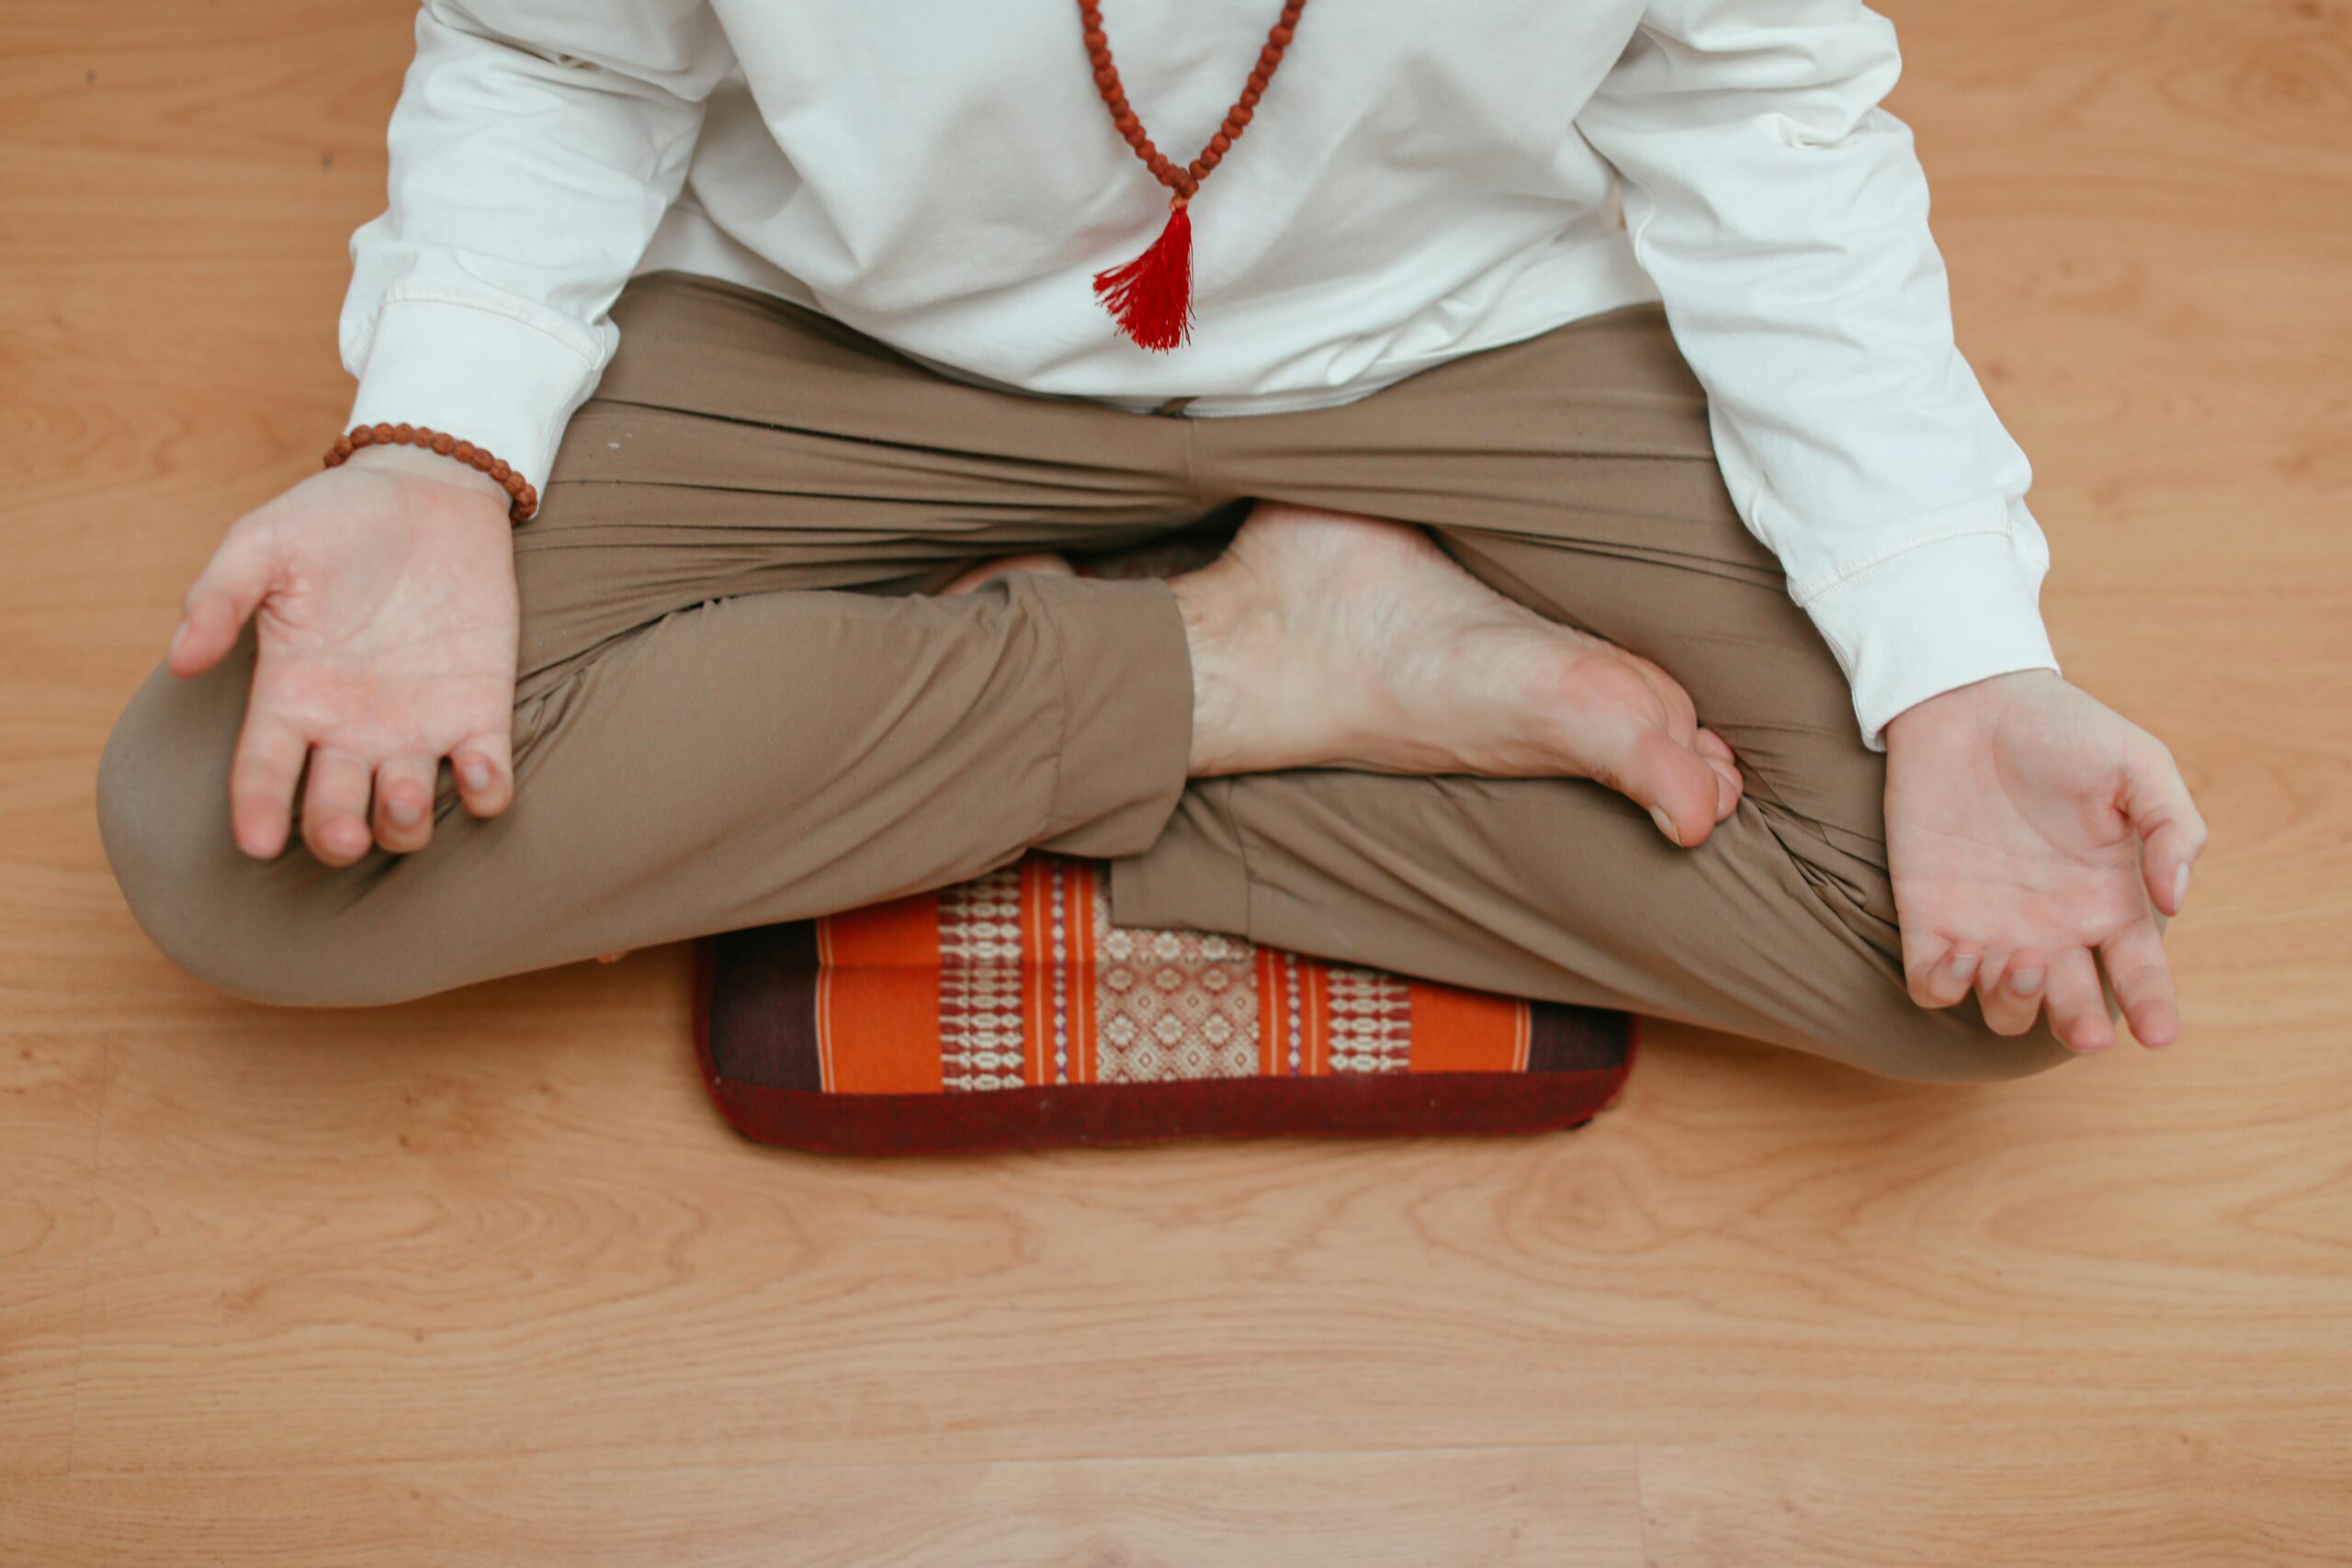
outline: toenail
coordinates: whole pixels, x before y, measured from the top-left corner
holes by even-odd
[[[1955,977],[1964,981],[1973,976],[1978,968],[1981,955],[1970,953],[1955,956],[1951,962],[1951,969]]]
[[[1681,841],[1671,819],[1660,807],[1651,807],[1650,814],[1652,819],[1661,832],[1679,848]]]
[[[2044,972],[2039,968],[2030,968],[2018,971],[2010,976],[2008,983],[2009,988],[2020,995],[2030,994],[2039,988],[2042,982]]]
[[[422,809],[415,802],[407,800],[391,802],[388,807],[388,816],[396,826],[410,827],[416,825],[422,818]]]

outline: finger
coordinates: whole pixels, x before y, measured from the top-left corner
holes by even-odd
[[[1969,992],[1981,966],[1982,955],[1969,943],[1954,943],[1908,977],[1911,998],[1920,1006],[1938,1010],[1957,1005]]]
[[[367,823],[371,772],[357,757],[322,747],[313,750],[304,786],[301,817],[303,840],[317,859],[329,866],[345,866],[364,856],[373,841]]]
[[[234,644],[241,628],[260,604],[267,586],[269,563],[254,535],[232,528],[183,600],[182,617],[173,636],[166,662],[174,673],[184,677],[198,674],[216,664]]]
[[[375,774],[373,823],[376,841],[388,852],[406,854],[424,848],[432,833],[432,806],[436,778],[435,763],[423,757],[403,757],[380,763]]]
[[[1986,1024],[1994,1032],[2006,1036],[2019,1036],[2030,1031],[2038,1016],[2047,978],[2045,962],[2032,950],[2019,950],[2010,954],[1997,975],[1988,966],[1980,970],[1977,991]]]
[[[2174,985],[2161,939],[2153,919],[2143,919],[2103,943],[2100,953],[2109,979],[2135,1037],[2145,1046],[2158,1049],[2177,1042],[2180,1032],[2180,1018]]]
[[[2208,830],[2168,750],[2152,740],[2127,762],[2121,808],[2141,837],[2143,875],[2151,901],[2167,916],[2177,916],[2184,905],[2192,866],[2207,843]]]
[[[513,785],[510,731],[481,734],[453,749],[450,759],[461,797],[469,811],[481,819],[494,817],[505,810],[513,799]]]
[[[249,705],[232,764],[229,793],[232,837],[242,852],[259,859],[272,859],[283,851],[289,837],[293,801],[308,750],[308,740],[257,705]]]
[[[2115,1038],[2095,962],[2088,948],[2071,949],[2050,964],[2047,982],[2047,1005],[2053,1031],[2067,1048],[2085,1054],[2103,1051],[2112,1044]]]

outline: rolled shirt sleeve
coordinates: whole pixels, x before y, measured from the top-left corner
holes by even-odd
[[[708,94],[733,63],[722,34],[702,0],[425,0],[416,22],[417,51],[389,126],[389,209],[352,238],[354,274],[339,323],[343,362],[359,380],[351,422],[428,424],[484,446],[542,486],[567,422],[591,392],[619,339],[606,313],[682,186]]]
[[[1848,677],[1864,743],[1883,750],[1884,727],[1900,711],[1939,693],[2003,672],[2058,667],[2037,606],[2048,545],[2025,502],[2031,470],[1954,344],[1946,275],[1929,231],[1928,186],[1906,128],[1878,107],[1901,69],[1892,25],[1854,0],[1654,0],[1621,60],[1577,122],[1588,141],[1623,176],[1628,234],[1663,299],[1678,342],[1709,396],[1714,445],[1731,494],[1747,525],[1782,561],[1792,597],[1811,615]]]

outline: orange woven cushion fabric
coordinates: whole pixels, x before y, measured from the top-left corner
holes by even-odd
[[[756,1141],[831,1153],[891,1154],[1229,1135],[1522,1133],[1582,1124],[1617,1095],[1631,1066],[1636,1021],[1619,1012],[1498,997],[1294,955],[1227,936],[1115,926],[1094,863],[1036,853],[971,882],[846,914],[706,938],[698,951],[695,1020],[703,1068],[718,1107],[735,1127]]]

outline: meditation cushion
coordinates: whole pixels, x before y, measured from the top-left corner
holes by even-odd
[[[1513,1134],[1581,1125],[1616,1097],[1629,1071],[1636,1021],[1622,1012],[1508,998],[1294,955],[1228,936],[1115,926],[1095,863],[1036,852],[967,883],[842,915],[729,932],[696,944],[695,1026],[703,1073],[723,1116],[750,1139],[808,1150],[876,1155],[1262,1134]]]

